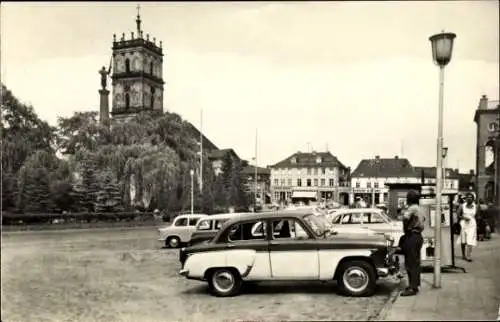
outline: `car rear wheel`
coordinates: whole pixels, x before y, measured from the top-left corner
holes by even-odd
[[[340,268],[340,273],[338,276],[338,283],[341,289],[341,291],[347,295],[356,297],[371,296],[375,291],[377,276],[374,268],[370,263],[363,261],[349,261],[342,264]]]
[[[217,268],[210,272],[208,280],[209,286],[210,291],[213,295],[221,297],[227,297],[236,295],[241,291],[242,281],[240,275],[236,269],[221,268]]]
[[[167,238],[166,242],[166,246],[170,248],[176,248],[180,247],[180,239],[178,237],[174,236],[172,237]]]

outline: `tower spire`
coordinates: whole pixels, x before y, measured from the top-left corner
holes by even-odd
[[[136,8],[137,10],[137,20],[136,18],[137,30],[138,35],[140,38],[141,32],[141,26],[140,9],[140,5],[138,4]]]

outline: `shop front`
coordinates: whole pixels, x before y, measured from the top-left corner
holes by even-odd
[[[311,202],[315,202],[318,201],[318,191],[304,190],[294,190],[291,195],[292,204],[293,203],[302,203],[307,205]]]

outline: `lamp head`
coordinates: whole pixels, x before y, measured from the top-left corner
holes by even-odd
[[[452,55],[454,39],[456,38],[456,34],[442,32],[432,36],[428,39],[431,41],[433,59],[436,64],[441,67],[445,66],[450,62]]]

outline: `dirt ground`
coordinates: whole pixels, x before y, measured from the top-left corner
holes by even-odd
[[[178,250],[161,249],[154,228],[115,229],[2,233],[1,260],[1,318],[3,322],[54,321],[107,321],[250,321],[319,320],[366,320],[375,318],[388,299],[394,283],[382,283],[378,288],[377,294],[370,298],[349,298],[337,295],[335,283],[293,283],[279,284],[261,283],[247,288],[242,295],[231,298],[214,298],[207,293],[206,283],[187,280],[179,276]]]

